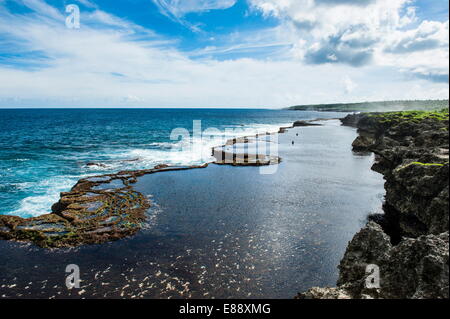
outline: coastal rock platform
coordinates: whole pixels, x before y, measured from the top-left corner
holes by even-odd
[[[165,165],[161,165],[149,170],[127,171],[105,175],[97,176],[81,179],[69,192],[61,193],[61,199],[52,206],[52,213],[26,219],[15,216],[0,215],[0,239],[32,242],[42,247],[71,247],[86,244],[97,244],[118,239],[135,234],[141,227],[142,222],[146,219],[145,213],[152,203],[140,193],[135,191],[132,186],[136,181],[137,177],[158,172],[200,168],[206,166],[178,167],[169,167]]]
[[[135,191],[132,186],[140,176],[163,172],[184,170],[207,167],[209,164],[185,167],[171,167],[163,164],[147,170],[124,171],[116,174],[108,174],[81,179],[69,192],[61,193],[59,201],[52,206],[52,213],[32,218],[23,218],[16,216],[0,215],[0,239],[30,242],[42,247],[72,247],[87,244],[98,244],[123,238],[135,234],[141,227],[146,218],[145,213],[152,203],[140,193]],[[261,166],[279,164],[282,159],[276,155],[270,155],[271,147],[275,142],[271,140],[279,133],[268,133],[232,139],[222,146],[213,148],[213,154],[216,158],[213,164],[239,166]],[[279,132],[283,133],[294,126],[281,128]],[[88,163],[87,166],[101,166],[101,163]]]
[[[166,167],[153,174],[144,174],[154,170],[139,172],[119,172],[142,200],[148,200],[148,208],[138,230],[117,240],[108,240],[108,234],[97,244],[83,244],[80,240],[73,246],[52,249],[39,246],[28,240],[0,240],[0,295],[4,298],[202,298],[291,298],[298,292],[312,287],[334,285],[338,278],[337,266],[342,258],[348,242],[362,226],[367,215],[381,207],[384,192],[382,176],[370,170],[374,158],[373,154],[363,156],[352,152],[351,143],[357,136],[356,130],[340,125],[339,120],[323,121],[322,126],[298,127],[286,129],[284,134],[278,134],[278,156],[283,159],[278,165],[247,167],[209,164],[206,168],[177,170]],[[70,264],[78,264],[82,281],[79,289],[68,289],[65,284],[66,268]],[[96,193],[104,191],[108,183],[95,185],[99,180],[91,180],[87,185]],[[105,179],[123,188],[114,173]],[[55,207],[55,212],[69,209]],[[273,174],[260,174],[268,169]],[[79,191],[86,192],[79,184]]]
[[[283,127],[285,128],[280,128],[279,133],[270,133],[260,134],[253,136],[249,136],[238,138],[228,140],[225,145],[213,148],[213,152],[212,154],[216,159],[213,164],[223,165],[242,166],[262,166],[279,164],[282,159],[278,155],[278,149],[277,140],[273,139],[280,133],[285,133],[287,129],[292,128],[293,127]]]
[[[300,299],[381,298],[393,299],[402,298],[449,298],[449,158],[448,109],[438,112],[402,112],[358,114],[350,115],[342,120],[342,124],[357,127],[359,135],[353,144],[354,151],[368,151],[376,154],[376,162],[371,169],[384,174],[386,194],[383,208],[384,214],[372,215],[368,224],[350,241],[339,267],[340,273],[337,288],[314,288],[296,297]],[[368,265],[376,265],[379,269],[380,287],[367,286],[366,282],[372,273],[366,271]]]

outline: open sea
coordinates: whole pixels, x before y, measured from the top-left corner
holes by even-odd
[[[74,248],[49,250],[27,243],[0,240],[0,297],[9,298],[290,298],[314,286],[334,286],[338,277],[338,265],[349,241],[365,223],[368,214],[380,212],[384,194],[383,177],[370,169],[374,161],[374,154],[353,153],[351,145],[357,134],[354,128],[342,126],[338,120],[318,122],[323,126],[297,127],[277,135],[278,153],[282,160],[273,174],[261,174],[260,167],[241,167],[210,165],[206,168],[158,173],[139,177],[134,189],[150,199],[152,205],[146,212],[146,220],[137,234],[120,240],[97,245],[86,245]],[[211,162],[211,148],[222,144],[229,138],[269,131],[274,132],[299,120],[343,117],[344,113],[327,113],[267,110],[175,109],[42,109],[38,110],[0,110],[0,214],[13,214],[26,217],[48,213],[62,191],[68,191],[82,177],[128,170],[151,168],[159,164],[187,165]],[[79,289],[71,290],[65,286],[66,267],[69,263],[79,265],[83,285]],[[180,139],[180,135],[193,136],[189,139]],[[200,131],[205,132],[202,140]]]
[[[58,201],[60,192],[69,190],[80,178],[94,175],[117,172],[121,170],[144,169],[151,168],[158,164],[187,165],[199,164],[211,161],[210,153],[211,147],[220,145],[227,139],[236,136],[250,135],[258,132],[275,131],[282,126],[290,126],[294,121],[318,118],[342,117],[344,113],[303,112],[276,110],[227,109],[0,109],[0,214],[7,214],[25,217],[39,216],[50,212],[52,204]],[[197,119],[201,121],[201,129],[214,128],[205,140],[193,135],[193,147],[187,147],[187,140],[171,139],[171,134],[174,129],[185,129],[192,135],[194,123]]]

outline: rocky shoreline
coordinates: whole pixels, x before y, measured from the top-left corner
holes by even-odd
[[[367,299],[378,298],[395,299],[418,298],[449,298],[448,264],[449,260],[449,189],[448,178],[449,160],[448,109],[438,112],[401,112],[356,114],[348,116],[342,120],[343,125],[357,127],[359,136],[353,143],[354,151],[375,153],[376,161],[372,169],[384,175],[386,194],[383,210],[384,214],[370,216],[367,224],[350,242],[339,266],[340,275],[336,288],[313,288],[297,296],[298,299]],[[379,284],[373,285],[374,276],[379,272]]]
[[[386,192],[384,214],[370,216],[368,224],[351,240],[339,267],[340,273],[337,288],[313,288],[296,296],[300,299],[400,298],[448,298],[448,167],[449,163],[448,146],[448,112],[414,112],[374,113],[350,115],[340,121],[345,125],[358,128],[359,137],[353,143],[354,151],[376,153],[376,161],[372,169],[384,175]],[[161,165],[149,170],[127,171],[81,179],[68,193],[62,193],[59,202],[52,206],[52,213],[33,218],[25,219],[14,216],[0,216],[0,239],[28,242],[47,248],[74,247],[87,244],[100,244],[136,234],[145,222],[147,209],[153,204],[142,194],[134,190],[133,185],[139,176],[170,171],[206,168],[209,164],[199,166],[185,167],[171,167]],[[233,139],[222,146],[213,149],[213,154],[216,158],[215,165],[256,166],[278,164],[282,159],[256,153],[252,155],[237,152],[259,141],[265,141],[276,132]],[[380,288],[367,288],[366,281],[370,274],[366,272],[368,265],[376,265],[380,272]],[[297,121],[290,127],[280,128],[278,135],[293,127],[316,125],[313,121]]]
[[[227,141],[225,145],[215,147],[212,151],[215,161],[203,165],[182,167],[174,167],[166,165],[160,165],[148,170],[123,171],[116,174],[109,174],[80,179],[77,183],[69,192],[61,193],[59,201],[53,205],[51,213],[32,218],[22,218],[17,216],[5,215],[0,215],[0,239],[24,242],[30,242],[45,248],[56,248],[73,247],[89,244],[99,244],[120,239],[136,234],[142,227],[146,219],[146,211],[152,205],[151,201],[132,188],[138,177],[146,175],[165,172],[205,168],[210,164],[238,166],[259,166],[274,165],[282,162],[280,157],[250,152],[255,143],[271,143],[265,139],[298,125],[307,126],[307,122],[297,121],[290,127],[281,127],[278,133],[268,133],[232,139]],[[238,145],[246,145],[240,149]]]
[[[123,171],[116,174],[109,174],[81,179],[69,192],[61,193],[59,201],[53,205],[51,213],[32,218],[23,218],[15,216],[4,215],[0,216],[0,239],[11,240],[25,242],[31,242],[41,247],[52,248],[73,247],[86,244],[98,244],[119,239],[133,235],[141,228],[146,218],[146,212],[152,203],[140,193],[134,190],[132,184],[136,183],[136,178],[144,175],[167,171],[184,170],[188,169],[203,168],[207,166],[175,167],[161,165],[152,169],[133,171]]]

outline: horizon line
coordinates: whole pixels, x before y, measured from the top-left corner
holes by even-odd
[[[386,100],[360,101],[362,102],[335,102],[321,103],[299,104],[281,107],[270,107],[242,106],[237,106],[239,107],[231,106],[210,106],[198,107],[184,106],[180,107],[162,106],[112,106],[66,106],[68,107],[60,106],[50,106],[46,107],[36,106],[37,107],[28,106],[8,107],[0,106],[0,109],[254,109],[277,110],[283,110],[287,109],[291,107],[300,106],[307,106],[330,105],[334,104],[345,105],[355,104],[370,103],[378,103],[382,102],[386,103],[391,102],[408,102],[445,101],[449,101],[449,98],[444,98],[442,99],[418,99]]]

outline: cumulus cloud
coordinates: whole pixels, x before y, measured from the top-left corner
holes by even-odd
[[[286,0],[282,1],[268,0],[251,0],[254,7],[260,10],[267,15],[272,15],[283,18],[287,23],[291,23],[297,26],[296,33],[298,37],[307,41],[305,46],[298,48],[306,58],[306,62],[315,64],[328,63],[345,63],[355,66],[365,65],[371,62],[374,49],[384,35],[403,26],[414,19],[414,12],[410,10],[404,15],[399,14],[403,8],[410,0],[369,0],[365,1],[299,0]]]
[[[415,28],[405,31],[398,30],[386,36],[383,46],[378,53],[377,57],[379,64],[399,67],[407,75],[427,80],[438,83],[448,83],[449,77],[449,22],[423,21]]]
[[[358,27],[356,28],[350,28],[341,32],[340,34],[333,35],[314,44],[309,47],[305,54],[305,61],[312,64],[335,63],[346,63],[353,66],[361,66],[370,63],[372,59],[374,50],[373,50],[372,45],[378,40],[370,37],[370,33],[364,34],[365,28],[364,26]]]
[[[242,58],[218,60],[207,53],[227,50],[225,48],[205,49],[193,60],[189,53],[177,50],[170,39],[160,36],[153,31],[96,8],[82,14],[82,29],[66,29],[64,14],[41,0],[23,0],[33,12],[17,14],[12,12],[0,2],[0,50],[8,59],[0,59],[0,106],[141,106],[202,107],[213,106],[236,107],[279,107],[302,103],[326,103],[389,99],[448,98],[448,86],[441,81],[448,72],[441,73],[441,59],[445,53],[442,49],[410,52],[400,66],[396,60],[401,54],[385,53],[383,48],[372,53],[374,64],[362,64],[358,67],[348,66],[351,62],[341,63],[302,63],[307,54],[324,47],[329,35],[335,35],[338,52],[329,52],[331,61],[339,61],[344,59],[340,42],[345,42],[345,49],[358,51],[373,46],[370,41],[378,41],[375,33],[359,32],[360,28],[350,29],[340,28],[322,33],[328,27],[322,26],[303,39],[298,36],[298,28],[292,24],[279,26],[275,32],[264,32],[265,37],[260,38],[254,37],[250,47],[258,47],[258,40],[268,46],[272,40],[287,48],[286,42],[292,42],[296,46],[289,55],[273,58]],[[408,70],[415,76],[407,80],[397,75],[399,66],[403,70]],[[246,34],[244,40],[252,39],[251,34]],[[274,2],[288,4],[288,0]],[[241,49],[237,40],[233,44]],[[440,74],[442,78],[432,78]]]
[[[283,0],[250,0],[253,8],[260,11],[266,16],[274,16],[284,22],[286,33],[294,33],[298,40],[291,54],[309,64],[346,64],[355,67],[361,67],[366,65],[397,66],[403,72],[433,81],[448,81],[448,22],[424,21],[417,25],[416,9],[413,0]],[[430,58],[426,52],[433,51],[434,58]]]
[[[436,49],[448,49],[449,43],[449,21],[443,23],[435,21],[424,21],[415,29],[404,31],[397,31],[391,35],[385,49],[386,52],[399,54]]]

